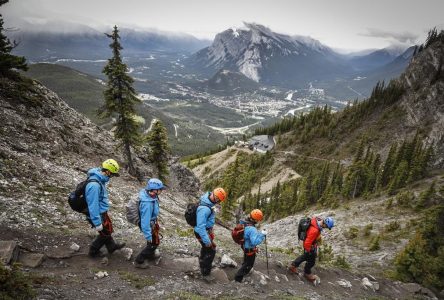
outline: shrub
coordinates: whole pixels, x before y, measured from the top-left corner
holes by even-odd
[[[392,232],[397,230],[400,229],[400,225],[397,221],[393,221],[391,222],[384,227],[385,231],[388,232]]]
[[[357,237],[359,232],[359,229],[356,227],[350,227],[349,230],[343,235],[348,239],[353,239]]]
[[[367,237],[370,236],[371,232],[371,231],[373,228],[373,224],[371,223],[369,224],[368,224],[364,227],[363,232],[363,236]]]
[[[8,300],[19,299],[28,299],[35,298],[36,294],[32,286],[32,280],[29,275],[24,273],[19,269],[18,265],[14,264],[11,268],[6,267],[0,262],[0,299]]]
[[[413,193],[409,191],[404,191],[406,192],[399,193],[395,198],[398,205],[402,207],[410,208],[415,198]]]
[[[341,255],[337,257],[333,264],[334,265],[340,268],[345,269],[350,269],[350,264],[346,261],[345,257]]]
[[[425,211],[423,219],[420,226],[415,235],[408,243],[406,247],[399,253],[395,259],[396,275],[400,280],[409,282],[413,281],[426,286],[435,288],[439,290],[444,289],[444,281],[441,279],[444,278],[444,238],[442,234],[442,227],[444,223],[444,206],[440,205],[431,208]]]
[[[369,251],[375,251],[380,250],[380,243],[379,245],[380,236],[378,235],[379,236],[375,236],[371,241],[369,247]]]

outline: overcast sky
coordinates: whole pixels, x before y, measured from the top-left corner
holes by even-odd
[[[381,48],[396,43],[406,43],[423,42],[428,30],[436,26],[444,30],[444,0],[270,0],[62,0],[12,0],[1,9],[6,25],[23,29],[31,24],[35,29],[37,24],[51,23],[52,29],[67,29],[67,25],[53,26],[54,22],[68,22],[78,23],[103,30],[115,24],[122,27],[154,28],[160,30],[185,32],[200,38],[213,39],[215,34],[232,27],[241,27],[244,22],[253,22],[264,25],[277,32],[293,35],[305,35],[310,36],[331,47],[343,49],[358,49]]]

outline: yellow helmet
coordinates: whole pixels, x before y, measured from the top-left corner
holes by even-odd
[[[106,159],[102,164],[102,168],[108,170],[112,173],[117,175],[119,171],[119,166],[117,162],[113,159]]]

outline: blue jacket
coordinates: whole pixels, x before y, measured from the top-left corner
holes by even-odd
[[[261,244],[265,237],[262,233],[258,231],[256,227],[253,225],[251,226],[245,226],[244,231],[244,247],[245,249],[249,249],[254,248],[260,244]],[[240,224],[248,224],[246,221],[242,220],[241,219]]]
[[[152,198],[145,189],[141,189],[139,193],[140,202],[139,206],[140,212],[141,225],[141,229],[147,241],[152,241],[152,235],[151,224],[155,223],[159,214],[159,206],[158,197]]]
[[[85,191],[85,195],[89,213],[89,217],[94,226],[101,226],[102,222],[100,214],[108,211],[109,207],[108,193],[106,188],[106,184],[109,180],[109,177],[101,173],[101,168],[93,168],[88,171],[88,179],[95,179],[101,183],[91,182],[86,185]]]
[[[212,209],[215,204],[209,198],[211,192],[208,192],[200,197],[200,205],[197,209],[196,214],[197,218],[196,223],[196,227],[195,225],[194,230],[201,238],[203,243],[207,245],[211,243],[211,241],[207,232],[207,229],[211,229],[215,223],[215,214]]]

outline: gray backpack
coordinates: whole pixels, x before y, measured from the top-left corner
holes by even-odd
[[[126,213],[127,221],[130,223],[140,227],[140,199],[138,194],[136,195],[131,197],[126,205]]]

